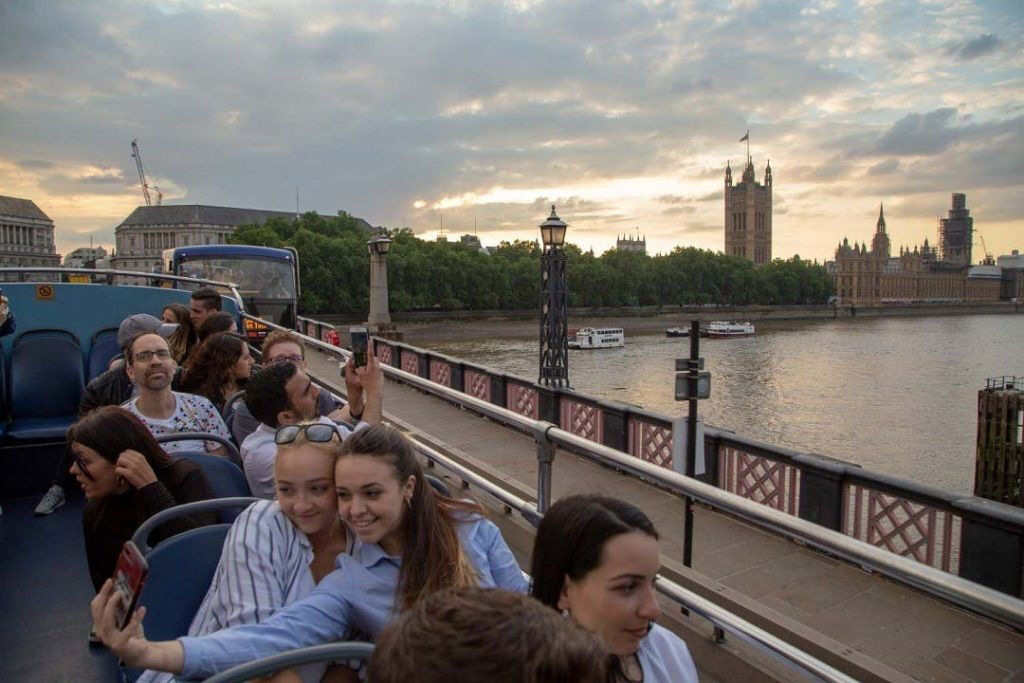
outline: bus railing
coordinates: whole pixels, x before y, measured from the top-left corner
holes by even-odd
[[[1024,600],[873,545],[852,536],[705,483],[563,429],[551,423],[533,418],[402,369],[384,365],[385,375],[533,436],[537,445],[538,469],[537,508],[542,514],[550,503],[552,464],[557,447],[567,448],[584,457],[626,471],[683,496],[689,496],[707,505],[849,561],[859,566],[885,575],[970,610],[982,614],[1019,630],[1024,630]],[[315,347],[347,358],[349,352],[308,337],[305,341]],[[728,436],[742,442],[740,437],[716,430],[715,436]],[[1007,506],[992,505],[998,518]]]
[[[29,282],[28,276],[44,273],[54,273],[61,277],[59,282],[71,284],[100,284],[113,285],[109,278],[110,276],[140,278],[156,281],[184,282],[223,288],[229,290],[238,307],[239,313],[244,313],[244,308],[237,284],[168,274],[108,269],[68,268],[31,266],[30,267],[0,267],[0,276],[9,273],[23,276],[22,282]],[[77,282],[71,278],[77,276],[89,276],[90,282]],[[94,275],[108,277],[107,282],[91,282]]]

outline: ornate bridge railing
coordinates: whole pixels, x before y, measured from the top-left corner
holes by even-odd
[[[1017,596],[1024,596],[1024,511],[971,496],[961,496],[861,468],[857,465],[759,442],[722,429],[703,426],[704,468],[696,479],[784,513],[821,525],[888,551]],[[548,422],[586,440],[612,448],[668,470],[683,471],[681,464],[673,461],[673,419],[629,404],[597,399],[570,389],[551,389],[531,381],[481,365],[384,339],[374,340],[381,362],[527,417]],[[512,428],[523,429],[521,425],[509,423]]]

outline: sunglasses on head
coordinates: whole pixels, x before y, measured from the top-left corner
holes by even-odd
[[[300,434],[305,433],[306,439],[311,442],[320,443],[326,443],[331,441],[338,433],[334,425],[319,423],[311,423],[313,424],[289,425],[279,428],[275,434],[275,444],[280,445],[294,442]]]

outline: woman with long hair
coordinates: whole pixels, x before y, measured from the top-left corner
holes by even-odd
[[[160,511],[183,503],[212,498],[212,493],[200,468],[189,460],[173,459],[163,451],[150,432],[140,420],[121,407],[105,406],[88,413],[69,428],[67,438],[73,457],[70,471],[82,488],[87,499],[83,516],[84,537],[90,574],[96,590],[113,575],[122,546],[145,520]],[[185,530],[215,522],[214,515],[195,515],[171,521],[157,528],[151,538],[158,541]]]
[[[297,432],[292,441],[278,445],[274,464],[277,499],[259,501],[246,508],[235,520],[224,543],[222,555],[209,589],[188,630],[188,636],[203,636],[221,628],[262,622],[279,610],[308,596],[328,573],[335,568],[337,556],[351,549],[354,538],[346,530],[338,515],[338,500],[335,492],[334,465],[341,448],[340,439],[331,434],[314,433],[314,441],[305,430]],[[295,677],[304,682],[321,681],[325,665],[312,665],[294,670]],[[147,671],[139,679],[139,683],[170,682],[174,676],[165,672]]]
[[[161,315],[163,322],[177,324],[178,328],[168,339],[168,345],[175,360],[179,365],[183,364],[199,340],[192,324],[189,308],[181,304],[173,303],[164,307]]]
[[[231,628],[203,637],[164,642],[147,642],[142,633],[142,614],[136,614],[124,630],[118,629],[115,616],[118,598],[108,582],[91,604],[100,639],[131,666],[164,670],[190,678],[206,676],[251,659],[301,647],[339,640],[353,627],[372,638],[396,616],[431,591],[473,585],[526,592],[525,578],[496,526],[482,516],[479,505],[443,496],[427,484],[410,442],[398,431],[383,424],[356,431],[345,441],[334,470],[340,517],[358,539],[352,553],[338,556],[338,570],[328,575],[309,597],[282,610],[262,623]],[[288,425],[277,431],[277,442],[285,442],[304,429],[312,440],[333,429],[330,425]]]
[[[698,683],[696,669],[685,643],[671,632],[654,623],[661,613],[654,592],[654,583],[660,564],[657,531],[647,516],[632,504],[609,497],[593,495],[577,495],[561,499],[550,508],[538,527],[532,558],[532,595],[599,637],[610,653],[608,683]]]
[[[215,334],[224,332],[237,333],[238,329],[235,317],[230,313],[223,311],[219,311],[214,313],[209,314],[196,330],[199,344]]]
[[[248,346],[243,338],[235,334],[225,332],[213,335],[207,339],[197,348],[189,359],[184,371],[180,386],[182,391],[203,396],[212,402],[218,410],[222,409],[226,400],[243,388],[252,371],[253,359],[249,352]]]

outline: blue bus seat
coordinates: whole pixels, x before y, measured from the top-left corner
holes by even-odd
[[[77,413],[79,401],[84,387],[84,373],[82,351],[77,338],[64,330],[32,330],[19,335],[15,340],[10,361],[10,394],[11,420],[6,435],[18,440],[43,439],[62,439]]]
[[[200,466],[215,498],[251,497],[252,494],[242,469],[225,458],[198,451],[179,451],[171,453],[173,457],[180,457],[191,461]],[[220,512],[222,522],[232,522],[237,515],[237,511],[224,510]]]
[[[121,350],[117,343],[117,328],[108,328],[97,332],[93,335],[89,352],[88,369],[86,377],[86,383],[107,370],[111,360],[119,354]]]
[[[258,677],[265,677],[285,669],[290,669],[306,664],[321,662],[350,662],[355,661],[368,663],[374,651],[374,644],[366,642],[346,641],[312,646],[289,651],[242,664],[217,674],[207,679],[205,683],[243,683]]]

